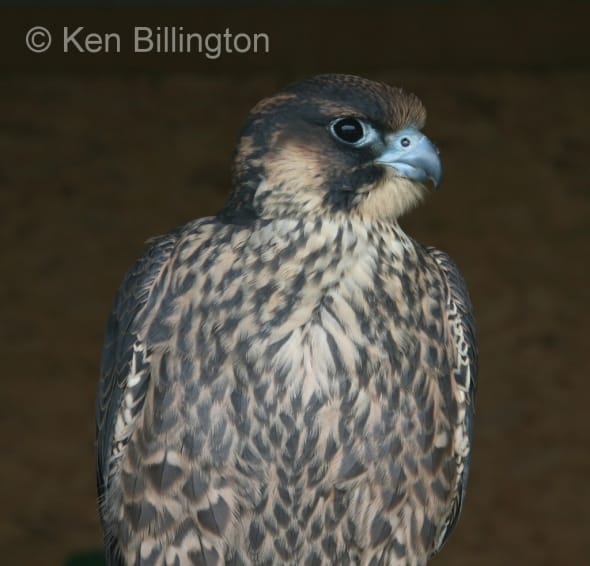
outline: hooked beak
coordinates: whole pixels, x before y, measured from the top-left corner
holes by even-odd
[[[430,181],[436,191],[442,179],[442,166],[438,150],[424,134],[414,127],[409,127],[387,136],[387,144],[382,154],[375,161],[393,168],[400,176],[423,183]]]

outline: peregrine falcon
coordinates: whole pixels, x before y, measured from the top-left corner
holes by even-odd
[[[440,183],[442,171],[438,150],[422,132],[426,111],[417,97],[398,88],[348,75],[320,75],[291,85],[253,107],[239,136],[233,162],[232,190],[226,206],[217,216],[198,219],[152,241],[121,283],[107,327],[97,404],[96,436],[99,503],[108,564],[151,565],[348,565],[422,565],[441,548],[456,523],[464,499],[471,451],[477,357],[472,311],[465,284],[455,264],[445,253],[421,245],[402,232],[397,219]]]

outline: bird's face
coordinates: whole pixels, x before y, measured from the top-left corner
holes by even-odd
[[[322,75],[290,86],[271,98],[263,100],[251,111],[238,143],[234,165],[234,189],[228,208],[243,209],[258,217],[269,218],[317,215],[328,216],[355,216],[368,220],[394,220],[421,200],[429,186],[437,187],[441,179],[442,169],[437,149],[420,130],[425,121],[425,111],[420,101],[413,95],[387,85],[348,75]]]

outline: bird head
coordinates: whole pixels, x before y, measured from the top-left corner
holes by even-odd
[[[235,214],[240,212],[260,218],[294,217],[303,215],[340,216],[355,216],[369,220],[395,220],[421,200],[430,186],[436,188],[441,181],[442,169],[437,149],[421,131],[426,119],[425,109],[417,97],[398,88],[350,75],[326,74],[292,84],[271,97],[263,100],[252,109],[240,134],[234,157],[232,194],[226,211]]]

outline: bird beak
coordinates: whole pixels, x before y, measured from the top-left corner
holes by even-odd
[[[428,181],[432,183],[435,190],[439,187],[442,177],[442,166],[438,149],[424,134],[414,127],[409,127],[387,136],[387,144],[383,153],[375,161],[393,168],[400,176],[423,183]]]

